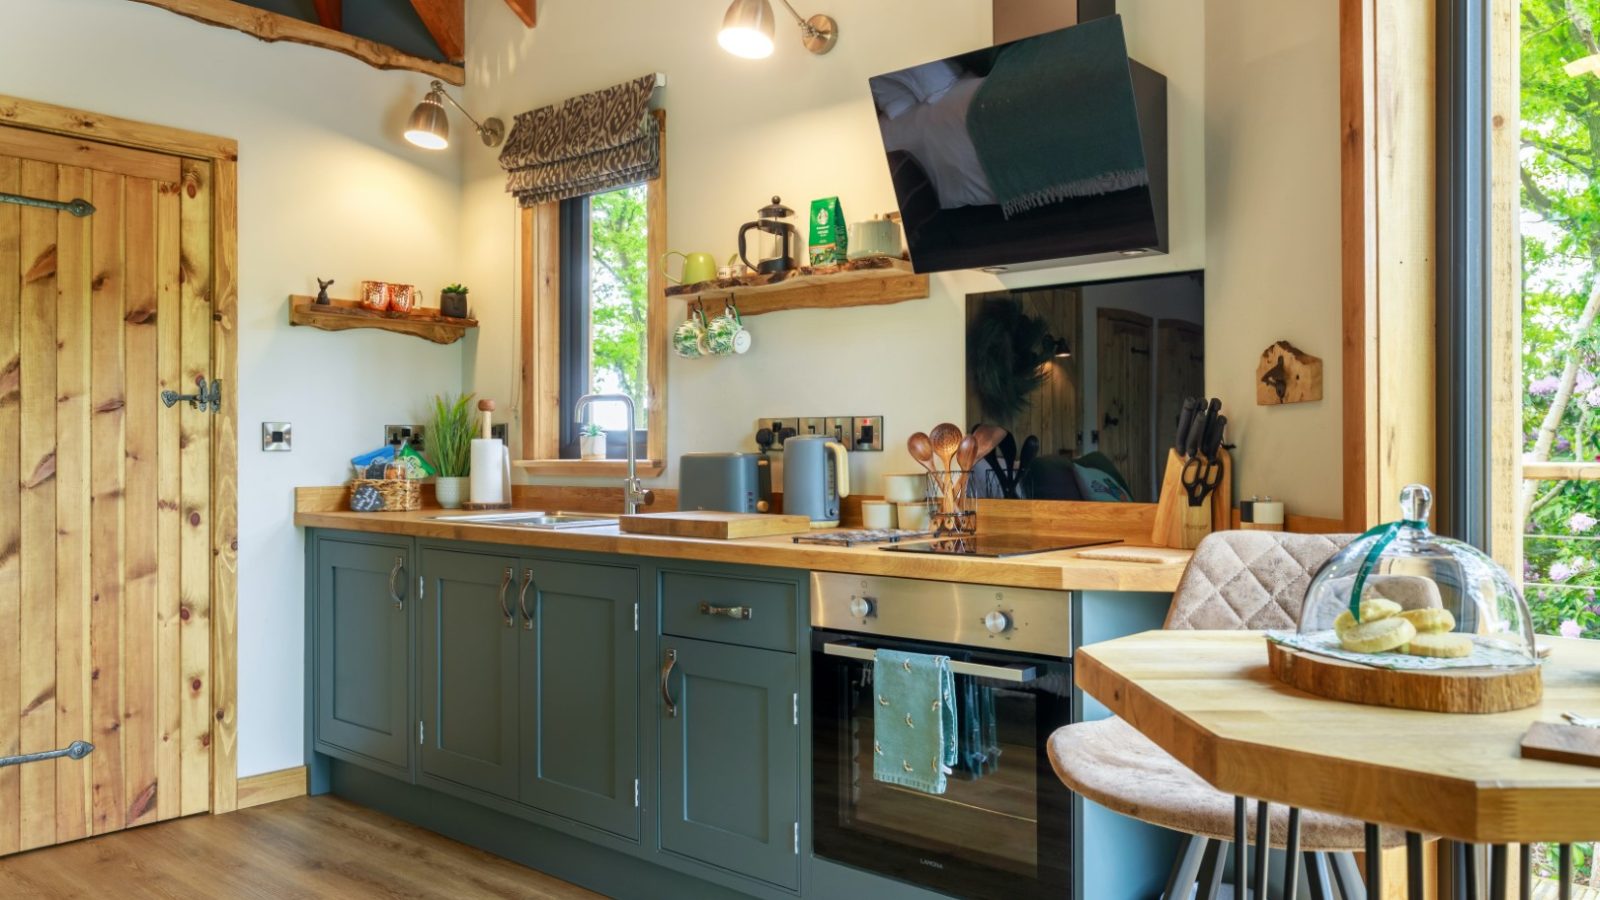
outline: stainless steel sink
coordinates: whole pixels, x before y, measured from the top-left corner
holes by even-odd
[[[438,521],[442,521],[493,526],[554,530],[577,529],[615,524],[618,517],[600,514],[559,511],[549,512],[539,511],[506,512],[444,515],[432,517]]]

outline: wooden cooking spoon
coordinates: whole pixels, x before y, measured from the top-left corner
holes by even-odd
[[[961,429],[956,425],[949,423],[942,423],[935,426],[929,434],[935,458],[939,461],[947,472],[951,469],[952,460],[963,437]]]
[[[967,435],[960,440],[954,458],[960,473],[952,489],[952,505],[957,504],[962,496],[979,455],[979,445],[974,435]]]
[[[935,474],[935,469],[932,462],[934,453],[933,444],[928,434],[919,431],[909,436],[907,444],[911,456],[928,471],[930,475]]]
[[[985,457],[998,446],[1007,433],[1005,429],[990,424],[983,424],[976,427],[972,433],[977,443],[977,457]]]

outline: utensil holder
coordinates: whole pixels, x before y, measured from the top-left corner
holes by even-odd
[[[1152,536],[1153,545],[1181,549],[1194,549],[1210,532],[1232,529],[1232,458],[1226,449],[1219,449],[1216,464],[1221,472],[1216,488],[1196,506],[1192,506],[1182,482],[1182,473],[1186,460],[1174,450],[1169,450]]]
[[[930,472],[928,476],[927,502],[929,513],[929,527],[936,538],[971,535],[977,532],[976,494],[974,481],[982,472],[955,469],[950,471]]]

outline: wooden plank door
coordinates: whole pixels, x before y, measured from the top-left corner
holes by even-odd
[[[1151,346],[1152,328],[1150,318],[1132,311],[1102,308],[1097,313],[1097,375],[1098,395],[1095,427],[1099,430],[1099,450],[1110,458],[1126,479],[1134,502],[1150,502],[1154,500],[1153,386]]]
[[[1202,326],[1189,321],[1174,319],[1161,319],[1156,322],[1156,448],[1158,461],[1164,458],[1165,449],[1175,445],[1178,416],[1185,398],[1201,396],[1205,390],[1204,363],[1204,335]]]
[[[197,376],[211,377],[212,164],[0,126],[0,192],[45,200],[85,200],[96,208],[87,216],[0,201],[0,756],[51,750],[82,739],[96,747],[88,757],[0,768],[0,855],[208,810],[211,788],[211,436],[216,416],[181,405],[167,410],[158,397],[163,388],[191,392]]]

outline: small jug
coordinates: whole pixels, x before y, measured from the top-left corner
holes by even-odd
[[[682,257],[683,261],[680,278],[674,278],[668,273],[667,280],[674,284],[689,285],[716,280],[718,273],[717,263],[711,254],[703,252],[685,253],[678,251],[670,251],[662,257],[662,267],[666,268],[667,260],[674,256]]]

